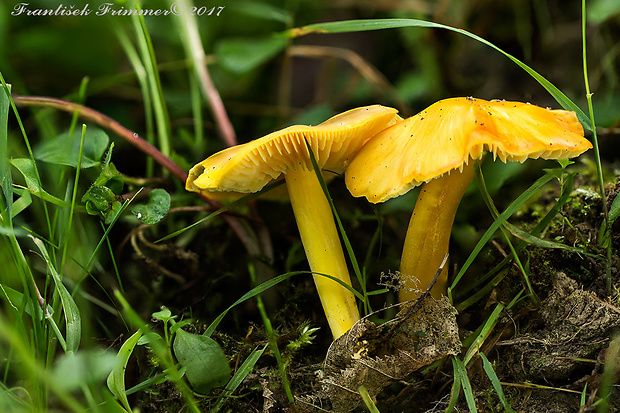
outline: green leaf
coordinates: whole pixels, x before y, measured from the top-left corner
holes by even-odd
[[[150,225],[155,224],[162,220],[168,212],[170,205],[170,195],[165,190],[158,188],[151,190],[149,196],[149,200],[147,204],[142,204],[134,206],[131,210],[132,213],[145,224]]]
[[[176,316],[172,316],[172,314],[170,310],[166,307],[162,307],[162,310],[152,313],[152,318],[158,320],[166,322],[172,319],[176,319]]]
[[[282,51],[287,46],[287,40],[281,37],[267,37],[265,38],[238,38],[224,39],[218,42],[215,49],[219,64],[224,68],[236,74],[244,74],[256,68],[270,59]]]
[[[435,28],[449,30],[466,36],[474,39],[492,48],[506,56],[524,70],[544,87],[556,100],[564,109],[576,112],[578,118],[587,130],[592,130],[591,120],[582,110],[554,85],[538,73],[515,57],[486,40],[476,35],[465,30],[437,23],[422,20],[412,19],[366,19],[364,20],[355,20],[331,22],[314,24],[291,29],[281,33],[282,36],[289,38],[301,36],[313,33],[342,33],[413,27]]]
[[[82,130],[75,130],[73,134],[63,133],[52,139],[43,142],[35,148],[34,155],[36,159],[50,163],[78,167],[80,144],[82,136]],[[105,132],[97,128],[91,127],[86,129],[81,168],[89,168],[98,165],[109,143],[109,138]]]
[[[141,330],[138,330],[128,339],[122,345],[116,357],[117,358],[117,362],[114,368],[107,378],[107,385],[109,389],[121,402],[128,413],[132,411],[127,398],[125,383],[125,371],[129,359],[142,334]]]
[[[74,353],[68,353],[61,357],[55,366],[52,375],[52,379],[55,380],[60,389],[67,391],[79,390],[84,385],[99,385],[115,367],[117,363],[117,359],[115,354],[109,351],[103,351],[87,350]]]
[[[192,334],[180,329],[176,334],[173,346],[175,356],[181,365],[186,368],[186,376],[195,391],[201,393],[205,394],[215,387],[222,386],[228,382],[231,372],[228,362],[224,353],[219,344],[209,337],[202,335]]]
[[[82,202],[86,202],[86,209],[89,214],[94,215],[98,215],[102,213],[106,213],[112,206],[112,203],[117,200],[116,195],[111,189],[105,186],[92,186],[82,198]]]
[[[43,241],[37,238],[30,236],[38,248],[47,265],[48,270],[54,281],[56,292],[60,298],[64,314],[66,329],[66,344],[65,353],[74,353],[78,349],[81,337],[81,318],[79,310],[75,302],[63,284],[60,276],[54,267]]]
[[[10,159],[10,163],[24,176],[28,190],[31,194],[37,196],[43,200],[59,206],[68,207],[70,204],[50,194],[43,189],[36,173],[35,164],[31,159],[23,158]]]

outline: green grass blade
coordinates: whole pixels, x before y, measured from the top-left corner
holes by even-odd
[[[463,363],[465,365],[469,364],[471,360],[478,352],[480,348],[486,339],[490,334],[495,326],[504,308],[503,304],[499,303],[489,317],[483,326],[479,334],[470,346],[464,358]]]
[[[507,207],[505,211],[501,213],[481,238],[455,278],[450,288],[450,290],[454,289],[464,274],[487,242],[491,239],[493,235],[507,219],[511,216],[530,198],[544,185],[554,178],[552,175],[546,174],[540,178],[520,195]]]
[[[221,321],[228,312],[237,305],[260,294],[268,289],[289,278],[295,275],[304,274],[312,274],[308,271],[299,271],[295,272],[291,272],[277,276],[253,288],[236,301],[218,316],[209,326],[203,335],[211,336]]]
[[[364,386],[359,386],[358,391],[367,409],[372,413],[380,413],[379,409],[376,406],[367,390]]]
[[[56,291],[61,301],[65,320],[66,330],[66,353],[72,353],[76,352],[79,346],[81,337],[81,318],[79,310],[74,300],[65,287],[60,276],[54,266],[50,258],[43,241],[35,237],[31,237],[41,254],[54,281]]]
[[[592,130],[592,126],[590,119],[579,107],[554,85],[537,72],[518,59],[492,43],[472,33],[465,30],[437,23],[415,19],[368,19],[366,20],[354,20],[333,22],[313,24],[291,29],[281,33],[284,37],[296,37],[312,33],[341,33],[366,31],[412,27],[433,28],[449,30],[466,36],[476,40],[494,49],[507,57],[524,70],[544,87],[564,109],[575,111],[579,120],[588,130]]]
[[[456,357],[452,358],[453,363],[455,382],[458,375],[461,386],[463,390],[470,413],[474,413],[477,412],[475,400],[472,387],[467,375],[467,370],[463,362]]]
[[[132,14],[131,18],[134,28],[142,61],[147,75],[148,84],[154,112],[160,150],[165,156],[169,157],[171,153],[170,138],[170,125],[168,112],[166,107],[154,49],[152,41],[145,22],[144,16],[140,16]],[[142,8],[137,0],[132,2],[132,7],[136,9]]]
[[[269,345],[264,345],[262,349],[256,348],[252,352],[246,359],[232,377],[221,394],[217,404],[211,411],[211,412],[215,413],[219,411],[227,400],[227,397],[231,396],[242,382],[251,372],[258,361]]]
[[[13,187],[11,173],[8,162],[9,158],[8,151],[8,115],[10,108],[10,100],[11,86],[3,83],[3,89],[0,93],[0,185],[2,189],[4,197],[4,207],[6,210],[6,226],[12,229]]]
[[[445,413],[451,413],[454,409],[456,407],[462,386],[461,383],[461,375],[457,374],[456,357],[452,357],[453,373],[454,371],[453,378],[453,383],[450,396],[450,401],[448,406],[446,409]]]
[[[357,260],[341,220],[330,195],[326,184],[324,180],[314,154],[309,142],[306,140],[306,145],[314,171],[321,186],[324,194],[329,204],[335,219],[340,234],[343,240],[350,261],[353,267],[354,272],[362,289],[363,293],[362,301],[368,314],[370,307],[366,292],[366,286]]]
[[[515,411],[511,408],[506,399],[499,379],[492,366],[488,359],[481,352],[479,354],[483,362],[483,368],[490,380],[494,389],[504,408],[507,413],[515,413]]]

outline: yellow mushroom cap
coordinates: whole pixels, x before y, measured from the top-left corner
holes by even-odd
[[[250,193],[259,191],[272,180],[277,179],[289,170],[313,170],[306,142],[310,145],[319,167],[323,170],[328,170],[338,174],[342,173],[363,145],[373,136],[382,130],[401,120],[395,109],[378,105],[372,105],[351,110],[335,116],[316,126],[292,126],[247,143],[229,148],[215,154],[192,168],[186,182],[186,189],[190,191],[201,192],[208,196],[212,193],[223,192]]]
[[[405,193],[414,187],[456,169],[461,169],[471,158],[478,159],[485,149],[503,161],[524,161],[528,158],[563,159],[577,156],[593,146],[584,136],[584,131],[574,112],[559,110],[552,110],[521,102],[492,101],[470,98],[452,98],[437,102],[418,114],[394,125],[373,137],[358,154],[348,167],[345,178],[348,189],[356,197],[365,196],[372,203],[382,202]]]

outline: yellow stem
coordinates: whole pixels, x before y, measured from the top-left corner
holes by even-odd
[[[300,170],[290,171],[286,175],[286,183],[294,213],[306,255],[312,272],[329,275],[339,279],[351,286],[351,282],[340,240],[331,209],[314,171]],[[326,277],[319,275],[314,275],[315,284],[334,339],[338,338],[352,327],[360,318],[353,293],[338,283]]]
[[[433,180],[423,185],[417,200],[409,225],[402,254],[400,271],[405,277],[404,288],[399,291],[400,302],[416,299],[426,290],[436,273],[449,248],[449,241],[454,218],[462,197],[474,177],[473,159],[469,165],[464,165],[462,172],[455,171]],[[447,264],[432,289],[430,294],[437,300],[447,292],[448,272]]]

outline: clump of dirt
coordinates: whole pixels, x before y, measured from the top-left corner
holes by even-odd
[[[539,315],[543,325],[537,329],[535,323],[531,324],[528,331],[516,338],[497,343],[501,346],[507,346],[506,356],[515,361],[511,365],[522,371],[514,372],[514,376],[524,376],[530,380],[550,380],[567,378],[576,369],[582,367],[585,359],[595,359],[600,351],[608,346],[615,330],[620,329],[620,309],[600,299],[591,292],[579,288],[577,282],[569,278],[563,272],[557,272],[553,280],[553,291],[542,303]]]
[[[377,325],[366,318],[357,323],[349,332],[334,342],[329,350],[324,363],[321,394],[329,399],[334,411],[343,412],[353,410],[361,401],[358,388],[363,385],[371,397],[376,396],[387,386],[410,375],[422,367],[448,355],[457,355],[461,347],[456,320],[456,311],[445,297],[438,301],[427,295],[418,301],[405,303],[395,318],[381,325]]]

